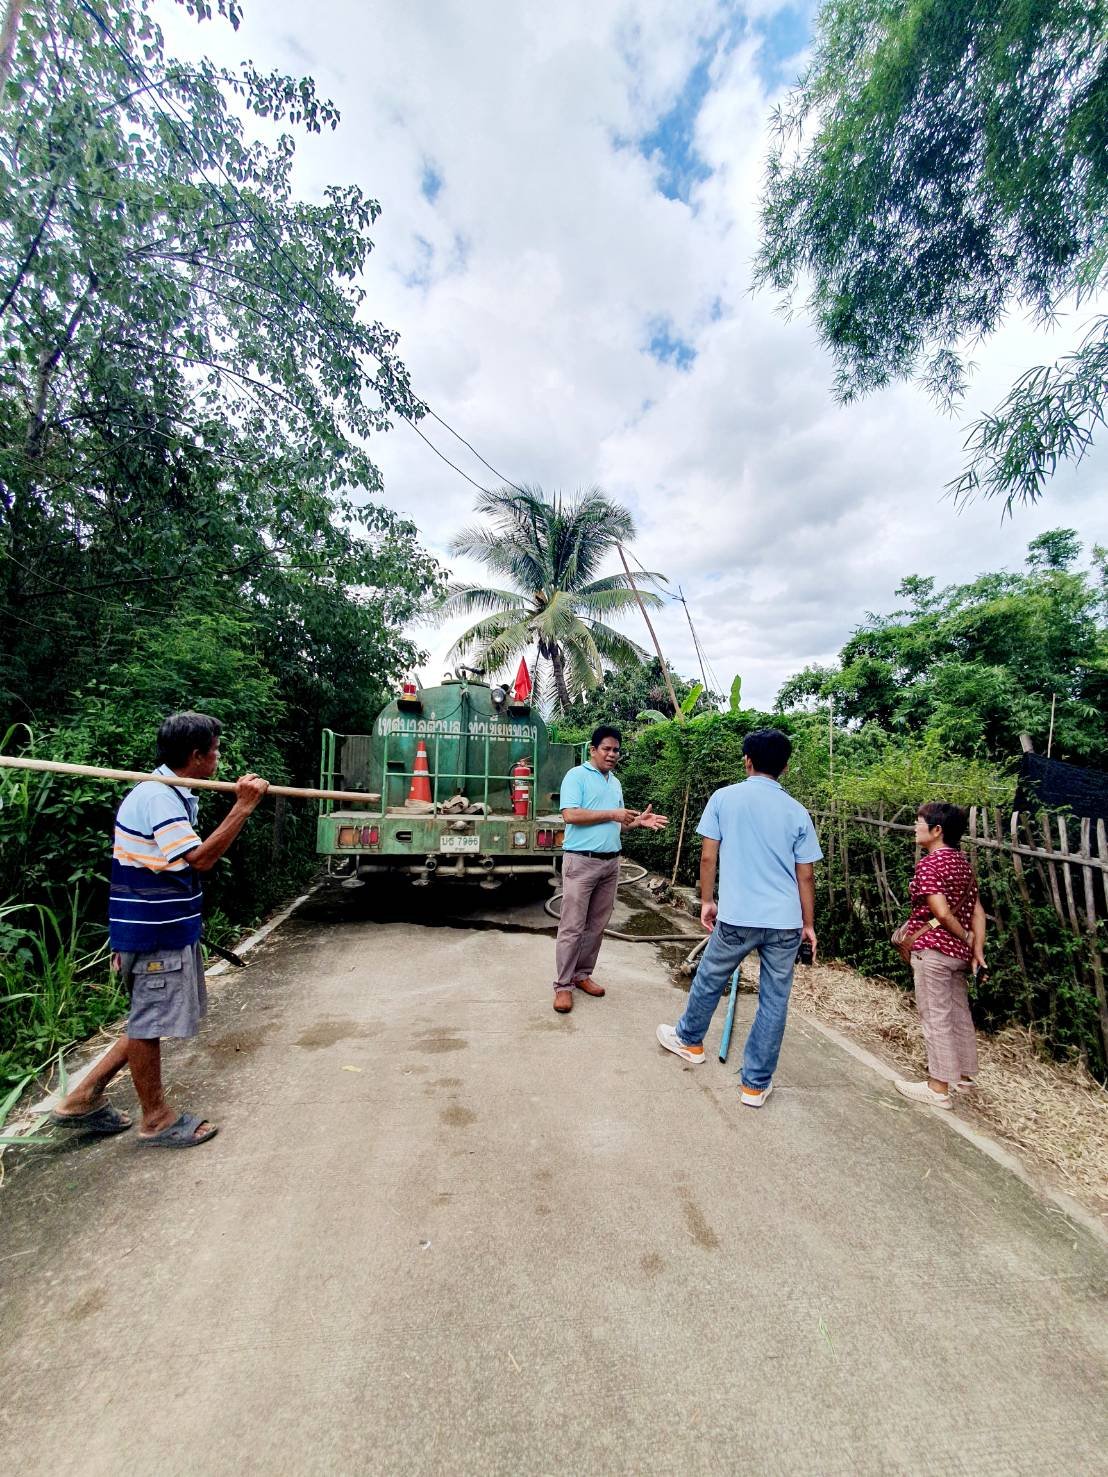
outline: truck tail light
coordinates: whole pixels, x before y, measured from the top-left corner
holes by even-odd
[[[371,827],[366,826],[361,829],[360,837],[362,846],[378,846],[380,838],[379,828],[375,826]]]
[[[339,829],[337,843],[341,847],[351,847],[357,844],[357,838],[358,834],[356,828],[348,826],[344,826]]]
[[[554,832],[547,830],[539,830],[536,835],[536,846],[541,849],[552,848],[554,843]]]
[[[565,833],[564,829],[558,829],[554,835],[554,843],[556,847],[560,848],[564,845]]]

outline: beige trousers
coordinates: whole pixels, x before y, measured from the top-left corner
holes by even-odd
[[[953,958],[934,948],[913,951],[912,966],[916,1001],[925,1040],[930,1078],[953,1084],[962,1076],[974,1076],[978,1068],[976,1037],[968,1000],[967,985],[968,966],[965,961]]]
[[[615,853],[611,858],[591,857],[566,851],[563,858],[562,895],[556,950],[556,967],[555,990],[573,988],[579,980],[590,977],[597,961],[605,929],[612,915],[619,879],[621,857]]]

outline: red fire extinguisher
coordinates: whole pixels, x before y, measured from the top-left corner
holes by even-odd
[[[513,811],[516,816],[527,817],[529,810],[529,781],[533,775],[527,759],[520,759],[511,771],[512,779],[512,793]]]

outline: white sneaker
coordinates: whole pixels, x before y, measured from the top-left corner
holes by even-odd
[[[760,1090],[743,1085],[741,1089],[741,1100],[743,1105],[755,1108],[760,1108],[773,1090],[773,1084],[771,1081],[764,1089]]]
[[[894,1084],[897,1091],[903,1096],[913,1101],[923,1103],[930,1106],[942,1109],[951,1109],[951,1099],[949,1093],[939,1093],[932,1089],[927,1081],[915,1082],[909,1082],[902,1080],[896,1080]]]
[[[692,1064],[702,1063],[705,1059],[704,1045],[689,1046],[682,1042],[677,1036],[675,1028],[671,1025],[662,1024],[657,1027],[657,1039],[662,1046]]]
[[[963,1078],[952,1084],[956,1092],[966,1092],[976,1090],[978,1086],[976,1078]]]

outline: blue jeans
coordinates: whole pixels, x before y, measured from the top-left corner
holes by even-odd
[[[690,989],[688,1004],[676,1027],[677,1037],[686,1045],[701,1044],[728,980],[744,958],[756,948],[759,952],[760,968],[757,1010],[745,1044],[741,1074],[744,1085],[761,1091],[768,1085],[776,1068],[784,1032],[796,957],[801,941],[801,930],[746,927],[717,922],[702,956]]]

